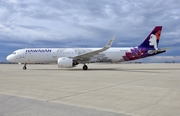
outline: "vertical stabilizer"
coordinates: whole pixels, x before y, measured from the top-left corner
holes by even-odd
[[[137,47],[150,48],[148,49],[158,50],[158,44],[159,42],[162,29],[162,26],[156,26],[152,31],[143,42],[144,43],[142,43]]]

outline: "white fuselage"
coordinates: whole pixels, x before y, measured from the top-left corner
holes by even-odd
[[[79,55],[90,52],[100,49],[101,48],[28,48],[24,49],[20,49],[15,51],[7,57],[7,60],[12,62],[23,63],[57,63],[58,58],[65,57],[72,58],[78,55]],[[124,56],[126,52],[128,52],[132,49],[130,48],[109,48],[109,49],[94,56],[86,60],[86,58],[83,62],[83,63],[87,63],[104,62],[123,62],[124,60],[122,56]]]

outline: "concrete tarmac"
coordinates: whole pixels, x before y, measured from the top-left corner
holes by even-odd
[[[116,115],[125,116],[129,115],[136,116],[180,116],[180,64],[88,64],[89,70],[86,71],[82,70],[82,65],[78,65],[78,67],[67,69],[60,69],[55,65],[27,65],[27,70],[22,70],[23,65],[6,65],[0,64],[0,115],[4,116],[16,116],[22,112],[28,114],[34,113],[34,116],[38,115],[39,116],[44,115],[47,109],[52,116],[58,114],[61,108],[68,108],[63,113],[67,116],[74,114],[91,115],[95,116],[102,115],[104,116],[109,115]],[[22,107],[14,111],[12,106],[19,107],[17,103],[25,104],[26,108],[25,112]],[[33,111],[33,106],[39,109],[38,113]],[[38,104],[42,104],[47,107],[44,109]],[[36,101],[37,105],[32,105],[34,100]],[[10,115],[7,112],[14,112]],[[22,101],[26,100],[29,104]],[[13,100],[9,99],[13,96]],[[54,104],[53,108],[50,107]]]

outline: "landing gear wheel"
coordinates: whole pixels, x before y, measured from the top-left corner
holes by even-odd
[[[28,64],[26,63],[25,62],[23,69],[24,70],[28,69],[27,68],[26,65]]]
[[[83,67],[83,70],[87,70],[88,68],[87,64],[86,66],[85,64]]]
[[[28,69],[24,66],[23,69],[24,70]]]

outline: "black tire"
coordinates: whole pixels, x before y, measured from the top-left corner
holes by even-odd
[[[83,70],[87,70],[88,68],[87,64],[86,66],[85,64],[83,67]]]
[[[24,67],[23,66],[23,70],[26,70],[28,68]]]

